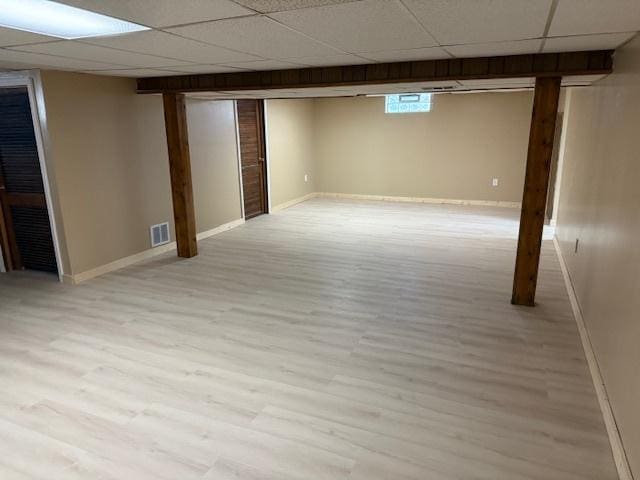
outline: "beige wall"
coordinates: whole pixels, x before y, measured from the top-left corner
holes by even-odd
[[[432,112],[425,114],[384,114],[384,97],[364,97],[316,100],[316,126],[317,186],[319,191],[376,195],[443,198],[476,200],[521,201],[532,100],[532,92],[435,95]],[[493,177],[499,178],[499,185],[496,189],[490,185]]]
[[[640,476],[640,244],[640,92],[640,37],[616,53],[614,74],[592,87],[575,89],[571,93],[562,182],[559,203],[557,234],[604,380],[632,469],[636,477]],[[578,252],[574,253],[575,239],[580,239]]]
[[[268,158],[270,178],[271,205],[274,207],[316,191],[316,175],[314,161],[314,135],[315,131],[314,120],[314,99],[297,99],[295,100],[267,100],[266,105]],[[309,175],[309,182],[304,181],[305,174]]]
[[[49,71],[41,73],[47,114],[48,142],[48,161],[57,193],[59,208],[58,220],[65,240],[62,251],[65,274],[77,274],[149,249],[149,225],[169,221],[173,224],[165,133],[161,97],[136,95],[135,80]],[[188,110],[190,124],[190,142],[193,153],[193,171],[196,208],[200,231],[240,217],[237,164],[234,130],[232,103],[208,107],[190,102]],[[215,122],[210,131],[197,124],[199,119]]]
[[[234,101],[211,101],[187,100],[187,111],[196,218],[198,232],[203,232],[242,217],[241,208],[235,116]]]

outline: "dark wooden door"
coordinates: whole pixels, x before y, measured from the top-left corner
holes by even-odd
[[[266,158],[264,137],[264,106],[262,100],[238,100],[237,104],[239,136],[245,218],[248,219],[267,212],[266,164],[265,159]]]
[[[57,266],[39,159],[27,88],[0,88],[0,242],[2,246],[7,270],[30,269],[57,273]]]

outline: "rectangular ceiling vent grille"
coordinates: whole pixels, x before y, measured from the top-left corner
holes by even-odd
[[[169,224],[167,222],[155,225],[150,227],[150,232],[151,244],[152,248],[169,243]]]

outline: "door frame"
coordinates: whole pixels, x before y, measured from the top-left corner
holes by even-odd
[[[58,280],[62,283],[64,275],[58,232],[58,222],[56,217],[52,192],[54,188],[52,186],[47,152],[48,148],[48,137],[47,121],[41,77],[39,70],[26,70],[0,74],[0,88],[11,87],[26,87],[28,94],[33,125],[39,161],[51,231],[58,274]],[[0,272],[5,272],[3,252],[0,251]]]
[[[268,112],[268,99],[263,99],[263,116],[264,136],[263,140],[265,153],[265,159],[266,165],[265,169],[266,181],[267,204],[266,202],[267,215],[272,213],[271,181],[270,163],[268,159],[270,155],[269,150],[269,135]]]
[[[265,214],[272,214],[271,201],[271,194],[269,150],[268,133],[267,108],[267,99],[246,99],[251,100],[262,101],[263,108],[262,119],[264,129],[263,136],[264,152],[265,156],[264,160],[265,166],[265,192],[267,197],[265,205]],[[242,173],[242,165],[239,126],[239,118],[237,106],[237,99],[233,99],[233,105],[235,126],[237,157],[240,195],[241,218],[245,219],[243,184]]]
[[[242,174],[241,151],[240,141],[239,126],[239,118],[236,100],[232,100],[233,104],[233,108],[235,125],[236,144],[237,154],[238,180],[239,178],[239,193],[240,203],[241,217],[244,221],[245,217],[244,201],[243,182]]]
[[[4,263],[3,250],[0,244],[0,273],[6,273],[6,269]],[[2,212],[0,212],[0,215],[2,215]]]

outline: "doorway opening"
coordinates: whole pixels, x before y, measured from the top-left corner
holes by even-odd
[[[8,272],[18,270],[34,270],[58,274],[58,269],[53,237],[47,204],[45,190],[28,88],[22,87],[0,87],[0,244],[4,269]]]
[[[264,100],[237,100],[236,102],[241,172],[244,213],[244,218],[249,219],[268,212],[268,196],[266,158],[264,110]]]

